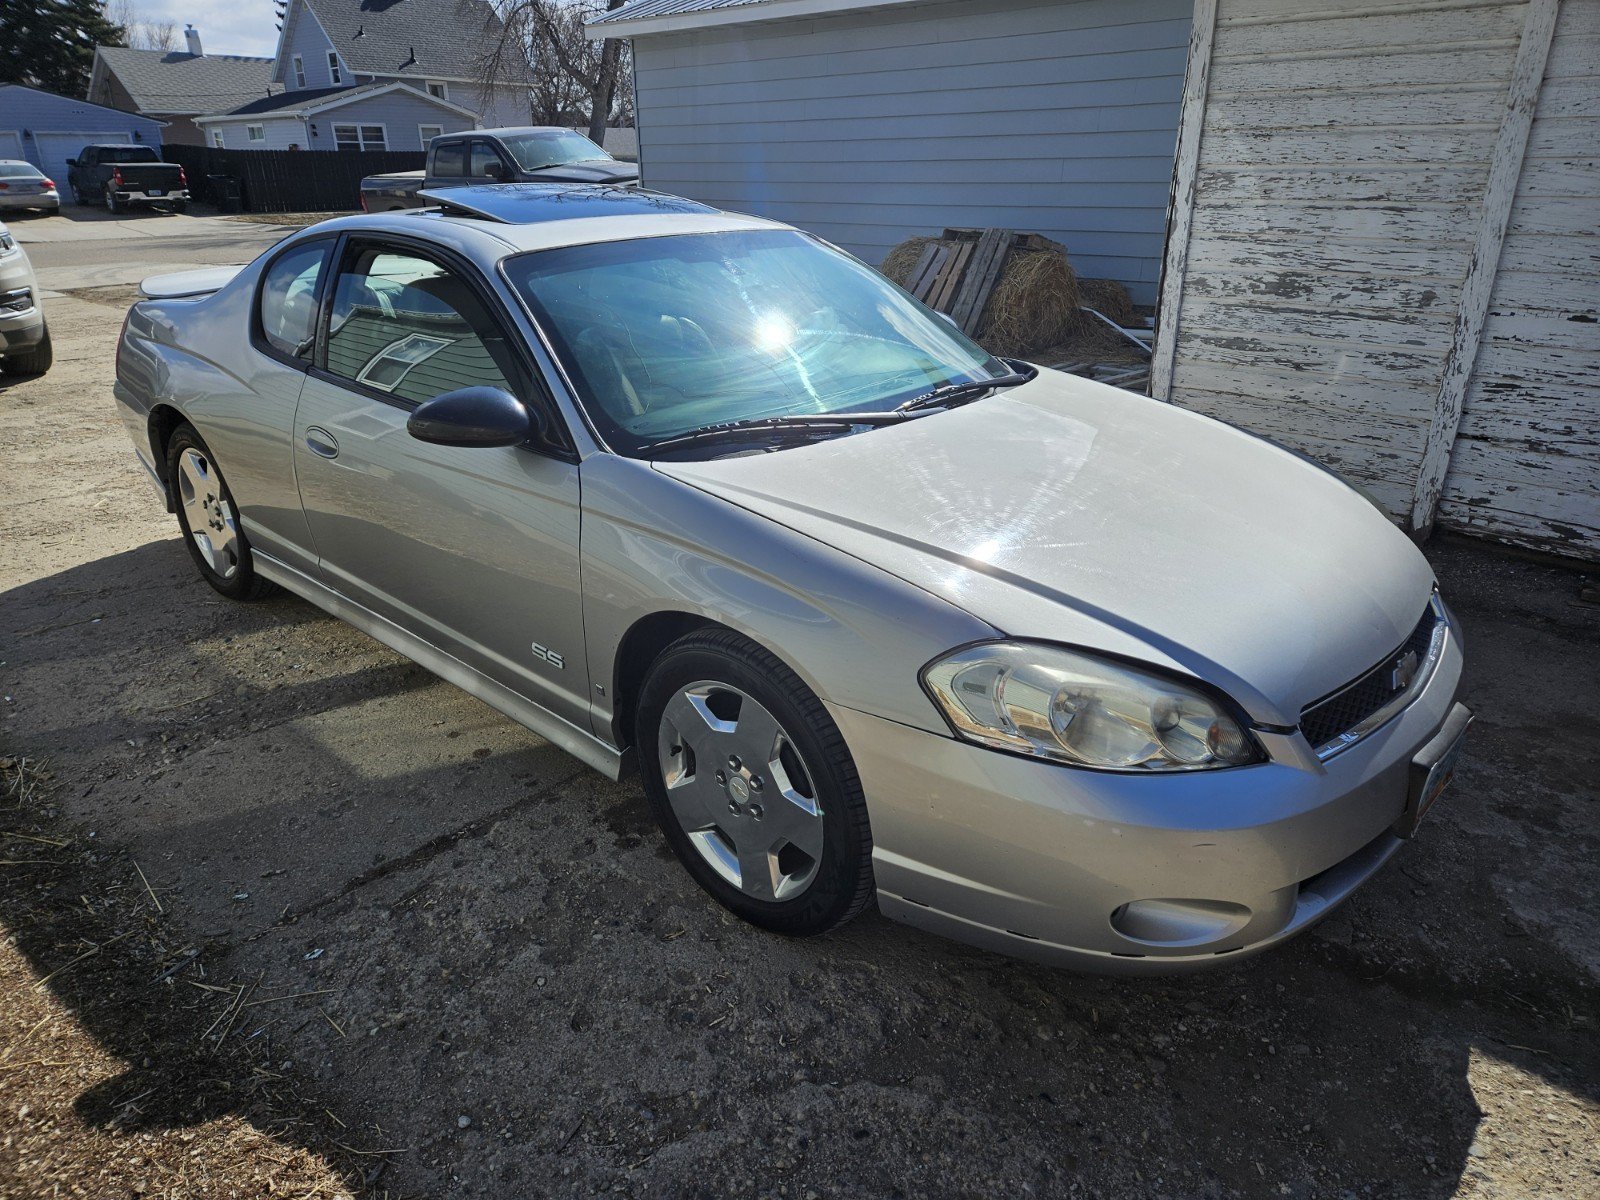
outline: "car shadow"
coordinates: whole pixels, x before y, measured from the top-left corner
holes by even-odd
[[[1486,736],[1429,833],[1321,928],[1276,952],[1209,975],[1147,980],[1078,976],[980,953],[867,916],[825,938],[785,940],[740,924],[709,901],[660,846],[634,782],[613,783],[296,598],[230,605],[193,578],[181,543],[165,540],[69,569],[0,595],[9,754],[48,755],[67,845],[54,866],[0,872],[0,919],[41,978],[57,971],[88,932],[78,900],[145,879],[163,931],[51,977],[48,987],[108,1051],[133,1065],[74,1099],[83,1122],[122,1129],[185,1128],[232,1113],[328,1156],[358,1134],[405,1151],[365,1162],[403,1192],[507,1197],[607,1190],[639,1195],[918,1195],[1451,1196],[1482,1166],[1494,1112],[1516,1090],[1594,1101],[1600,1070],[1592,983],[1566,949],[1486,883],[1521,849],[1473,830],[1476,810],[1497,804],[1508,743]],[[127,926],[156,919],[143,907],[124,913]],[[1587,855],[1591,829],[1568,848]]]

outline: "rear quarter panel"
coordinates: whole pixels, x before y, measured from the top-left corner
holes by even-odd
[[[220,467],[252,544],[302,570],[314,568],[315,556],[295,484],[291,448],[295,409],[304,374],[257,351],[249,340],[249,319],[260,261],[246,268],[225,289],[202,299],[147,300],[134,305],[123,333],[115,395],[136,450],[164,478],[164,447],[151,444],[150,420],[153,410],[163,405],[173,408],[200,433]]]

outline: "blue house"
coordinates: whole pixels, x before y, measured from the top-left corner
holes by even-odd
[[[0,159],[27,160],[64,188],[66,184],[67,158],[75,157],[85,145],[100,143],[139,143],[159,147],[162,143],[163,121],[17,84],[0,85]]]
[[[530,112],[527,70],[484,82],[480,61],[481,48],[501,31],[500,20],[487,0],[289,0],[266,93],[225,111],[194,118],[209,145],[225,149],[421,150],[432,136],[476,127],[528,123]]]

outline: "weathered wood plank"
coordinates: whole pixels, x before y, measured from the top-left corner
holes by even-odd
[[[1424,245],[1438,248],[1469,247],[1472,232],[1469,224],[1472,207],[1466,204],[1433,206],[1365,204],[1344,205],[1329,203],[1265,203],[1257,205],[1203,206],[1194,213],[1193,236],[1270,236],[1324,243],[1331,239],[1378,241],[1388,245]]]
[[[1558,13],[1558,0],[1529,0],[1509,89],[1505,113],[1491,163],[1489,177],[1461,295],[1455,334],[1447,357],[1413,495],[1409,526],[1416,535],[1425,537],[1431,529],[1450,464],[1452,449],[1460,423],[1466,390],[1478,352],[1496,272],[1516,196],[1517,187]]]
[[[963,242],[956,246],[939,278],[930,292],[930,306],[941,312],[949,312],[952,300],[973,254],[973,243]]]
[[[1337,308],[1379,316],[1394,313],[1437,314],[1439,320],[1450,321],[1452,310],[1448,293],[1454,288],[1394,275],[1393,271],[1360,273],[1302,269],[1241,268],[1237,259],[1202,261],[1197,253],[1191,260],[1187,289],[1193,296],[1227,300],[1257,300],[1264,303],[1287,302],[1310,309]]]
[[[1317,57],[1302,56],[1264,59],[1250,63],[1248,72],[1230,83],[1226,93],[1215,91],[1212,95],[1317,89],[1335,89],[1365,86],[1379,87],[1426,84],[1455,84],[1462,80],[1503,77],[1515,39],[1429,46],[1412,44],[1376,49],[1362,54],[1360,72],[1353,72],[1349,54],[1333,54]]]
[[[1308,164],[1386,166],[1399,163],[1482,163],[1486,166],[1497,131],[1493,122],[1471,125],[1452,124],[1417,128],[1321,128],[1296,131],[1293,136],[1285,136],[1281,130],[1207,129],[1201,149],[1201,165],[1209,169],[1231,166],[1301,166]]]
[[[1297,305],[1287,302],[1226,301],[1192,294],[1186,302],[1185,326],[1202,329],[1213,335],[1235,335],[1300,341],[1305,344],[1354,342],[1366,348],[1389,347],[1442,356],[1449,349],[1454,313],[1444,308],[1429,311],[1395,310],[1384,313]],[[1333,352],[1342,353],[1346,347],[1337,344]]]
[[[1191,358],[1252,369],[1269,365],[1298,372],[1322,373],[1347,378],[1352,386],[1359,380],[1386,380],[1397,386],[1436,389],[1442,362],[1441,355],[1411,351],[1373,350],[1347,343],[1330,345],[1310,344],[1298,339],[1270,339],[1252,334],[1216,333],[1186,324],[1181,331],[1179,354],[1186,364]]]
[[[1221,204],[1266,202],[1324,202],[1336,196],[1348,202],[1421,203],[1470,203],[1483,189],[1487,173],[1477,164],[1402,164],[1380,167],[1364,164],[1355,166],[1259,167],[1205,167],[1200,173],[1199,194],[1202,203]]]
[[[1247,274],[1279,270],[1317,274],[1329,272],[1353,275],[1389,276],[1415,283],[1446,288],[1451,298],[1465,268],[1465,248],[1350,240],[1334,243],[1310,237],[1264,239],[1246,236],[1232,237],[1213,232],[1192,240],[1190,269],[1215,274]]]
[[[1308,424],[1317,424],[1320,413],[1335,421],[1361,421],[1371,416],[1423,422],[1431,413],[1432,389],[1398,382],[1389,377],[1374,379],[1344,371],[1342,361],[1325,370],[1295,370],[1266,361],[1248,366],[1187,356],[1181,364],[1180,380],[1182,385],[1197,391],[1268,398],[1281,405],[1300,408]]]
[[[978,240],[966,283],[956,301],[951,315],[961,329],[969,334],[975,331],[990,293],[1003,263],[1003,258],[1014,235],[1011,230],[992,228],[985,230]]]
[[[1533,312],[1522,310],[1500,311],[1491,305],[1482,330],[1482,339],[1500,346],[1519,346],[1540,350],[1600,351],[1600,315],[1594,310],[1583,311]]]
[[[1462,121],[1493,121],[1503,106],[1503,88],[1496,80],[1451,86],[1355,90],[1317,93],[1247,93],[1216,99],[1209,105],[1208,128],[1287,129],[1310,127],[1370,127],[1376,125],[1431,125]]]
[[[928,246],[918,264],[918,269],[912,276],[908,290],[919,299],[925,300],[939,272],[949,257],[950,250],[948,246],[935,243]]]
[[[1433,6],[1417,5],[1395,12],[1353,12],[1319,14],[1320,19],[1282,20],[1267,15],[1255,20],[1219,20],[1216,38],[1216,56],[1249,60],[1279,55],[1307,56],[1328,50],[1362,52],[1397,45],[1431,45],[1517,37],[1521,27],[1523,5],[1516,2],[1490,8],[1463,3]],[[1337,10],[1336,3],[1324,7]]]
[[[1207,123],[1207,101],[1218,0],[1195,0],[1180,113],[1172,190],[1169,195],[1166,250],[1163,259],[1149,385],[1149,395],[1162,400],[1169,398],[1175,361],[1186,269],[1191,241],[1203,131]]]

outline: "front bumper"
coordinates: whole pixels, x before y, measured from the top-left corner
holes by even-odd
[[[879,906],[886,916],[963,941],[1052,964],[1111,973],[1154,974],[1219,965],[1268,948],[1307,928],[1353,892],[1403,844],[1396,831],[1407,808],[1412,758],[1444,724],[1454,708],[1463,664],[1458,633],[1452,622],[1438,667],[1414,701],[1386,724],[1335,757],[1320,763],[1297,734],[1266,763],[1250,767],[1167,775],[1112,774],[1068,768],[999,753],[829,704],[859,770],[871,818]]]
[[[45,317],[38,301],[37,289],[31,275],[20,272],[0,271],[0,297],[8,297],[23,290],[30,292],[30,306],[19,311],[0,310],[0,357],[31,351],[43,340],[45,328]]]

